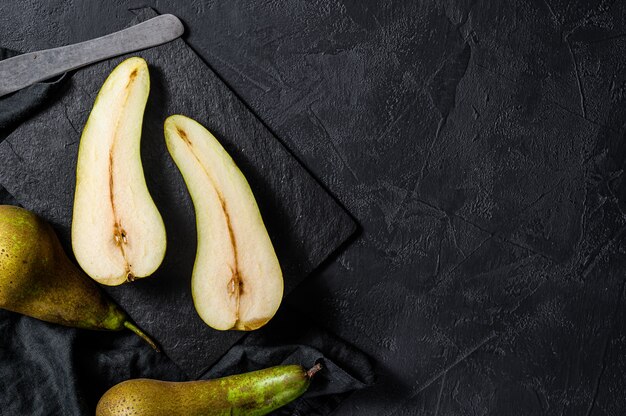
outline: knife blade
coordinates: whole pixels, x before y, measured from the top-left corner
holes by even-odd
[[[75,69],[106,59],[127,53],[144,49],[166,43],[180,37],[184,31],[183,23],[175,16],[170,14],[164,14],[123,30],[90,40],[70,45],[23,54],[4,60],[0,62],[0,97],[34,84]]]

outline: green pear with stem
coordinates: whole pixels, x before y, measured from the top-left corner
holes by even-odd
[[[52,227],[45,221],[28,210],[16,206],[0,205],[0,308],[15,312],[52,323],[87,329],[120,331],[126,328],[134,332],[158,351],[156,344],[130,320],[128,316],[100,290],[97,284],[72,263],[64,251]]]
[[[283,365],[252,372],[215,379],[185,382],[170,382],[147,379],[136,379],[123,382],[113,387],[104,394],[97,405],[96,416],[224,416],[233,415],[258,416],[265,415],[301,396],[308,388],[312,378],[321,368],[321,364],[317,364],[308,371],[299,365]]]

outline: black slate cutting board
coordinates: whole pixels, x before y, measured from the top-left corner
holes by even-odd
[[[144,120],[142,143],[142,158],[148,186],[165,222],[168,234],[168,250],[163,264],[154,276],[118,287],[104,288],[131,316],[138,324],[158,341],[166,354],[191,377],[197,377],[230,348],[244,333],[214,331],[201,321],[193,306],[190,290],[190,280],[196,247],[195,217],[192,204],[182,178],[166,150],[163,135],[163,121],[170,114],[184,114],[198,120],[214,133],[239,166],[251,185],[283,269],[286,294],[354,233],[356,225],[352,219],[219,78],[181,39],[132,55],[144,57],[149,64],[151,80],[151,92]],[[65,93],[57,102],[17,128],[0,146],[0,182],[23,206],[36,212],[53,223],[67,250],[71,252],[69,235],[75,180],[76,159],[80,135],[99,89],[109,72],[127,56],[86,67],[74,74]],[[152,9],[142,9],[136,13],[138,22],[156,15]]]

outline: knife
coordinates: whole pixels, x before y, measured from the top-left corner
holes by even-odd
[[[184,31],[183,23],[175,16],[170,14],[164,14],[120,31],[94,39],[79,43],[20,55],[0,61],[0,97],[34,84],[75,69],[116,56],[166,43],[180,37]]]

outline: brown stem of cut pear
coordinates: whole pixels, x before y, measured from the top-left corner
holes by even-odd
[[[152,347],[155,351],[160,352],[160,350],[156,343],[143,332],[142,330],[132,323],[128,321],[124,321],[124,326],[133,332],[141,338]]]
[[[318,363],[306,372],[306,374],[309,379],[313,377],[315,374],[321,370],[322,370],[322,365]]]

